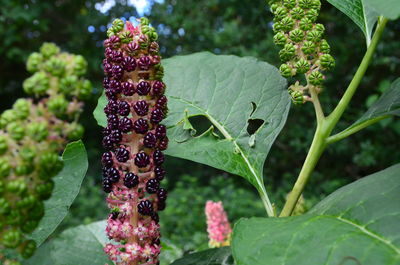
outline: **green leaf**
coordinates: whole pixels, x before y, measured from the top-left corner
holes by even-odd
[[[382,15],[386,17],[387,18],[394,20],[400,17],[400,4],[398,0],[387,0],[383,1],[379,0],[363,0],[366,4],[376,10],[377,13]]]
[[[40,222],[38,228],[32,233],[31,238],[35,240],[38,245],[42,244],[47,237],[53,232],[66,216],[71,205],[78,194],[83,180],[85,176],[88,167],[87,154],[84,145],[80,140],[67,145],[62,157],[64,162],[64,166],[62,170],[58,175],[54,177],[55,187],[51,198],[45,201],[45,215]]]
[[[102,265],[110,262],[106,254],[104,253],[103,248],[107,240],[105,234],[105,221],[99,221],[101,222],[96,222],[89,225],[82,225],[74,228],[68,229],[61,233],[60,236],[48,242],[38,249],[34,256],[24,262],[24,265],[50,264],[55,265],[77,265],[75,264],[84,265]]]
[[[232,250],[237,265],[247,264],[258,265],[274,265],[278,264],[293,265],[300,265],[321,264],[330,265],[349,264],[378,265],[400,264],[400,202],[399,198],[400,190],[400,163],[384,170],[361,179],[338,190],[323,200],[305,215],[285,218],[261,218],[241,219],[234,227]]]
[[[367,46],[369,46],[372,36],[372,31],[375,24],[378,18],[378,14],[375,10],[371,8],[369,4],[366,4],[365,0],[326,0],[350,18],[363,32],[366,38]]]
[[[168,128],[168,134],[170,141],[166,154],[205,164],[243,177],[250,181],[257,189],[264,191],[263,178],[263,166],[267,155],[274,141],[285,124],[290,106],[290,101],[286,88],[286,81],[275,67],[251,57],[240,58],[236,56],[216,55],[206,52],[183,56],[179,56],[164,60],[165,74],[164,80],[167,86],[167,92],[169,111],[165,123]],[[210,128],[201,135],[195,135],[195,130],[190,122],[190,117],[203,116],[209,120]],[[105,126],[105,118],[102,110],[105,105],[104,95],[100,100],[95,112],[95,116],[101,126]],[[252,135],[248,131],[249,122],[260,122],[260,126]],[[222,134],[222,139],[215,133],[216,129]]]
[[[210,249],[192,254],[187,255],[180,259],[175,261],[170,265],[233,265],[234,263],[231,253],[230,247],[224,247],[218,248]]]
[[[106,127],[107,123],[107,119],[103,110],[107,103],[107,99],[105,95],[105,92],[103,91],[102,95],[99,97],[97,106],[96,107],[93,113],[94,117],[99,125],[103,127]]]

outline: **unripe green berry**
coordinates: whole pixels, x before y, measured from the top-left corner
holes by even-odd
[[[120,19],[115,19],[112,23],[113,26],[112,26],[115,33],[122,31],[124,27],[124,22]]]
[[[115,35],[114,30],[114,29],[115,28],[111,27],[107,29],[107,36],[110,37],[114,35]]]
[[[4,128],[10,123],[15,121],[17,116],[14,110],[13,110],[10,109],[3,112],[0,117],[0,128]]]
[[[25,147],[20,150],[19,154],[22,159],[27,162],[32,162],[36,155],[36,153],[34,147]]]
[[[18,194],[22,194],[27,190],[27,186],[26,181],[24,178],[19,178],[8,182],[6,186],[7,191]]]
[[[270,3],[272,2],[268,3],[268,4],[270,7],[271,14],[272,13],[274,13],[277,8],[281,6],[276,3]]]
[[[320,0],[312,0],[311,8],[317,11],[319,11],[321,7],[321,3]]]
[[[28,57],[27,64],[27,70],[32,73],[40,70],[40,66],[43,62],[43,55],[39,53],[35,52]]]
[[[57,154],[49,152],[42,154],[39,161],[39,177],[44,180],[46,180],[50,179],[54,176],[57,175],[62,168],[63,166],[63,162]]]
[[[78,140],[82,138],[84,133],[84,127],[81,125],[77,123],[72,123],[74,124],[70,124],[67,129],[67,136],[68,140],[73,141]]]
[[[274,15],[274,21],[280,21],[287,16],[287,12],[285,8],[281,7],[279,7],[275,10]]]
[[[299,7],[294,8],[291,12],[291,14],[293,18],[298,20],[302,19],[305,15],[305,13],[303,9]]]
[[[315,44],[313,42],[309,41],[305,41],[303,44],[302,49],[303,53],[307,55],[311,54],[315,52]]]
[[[298,29],[295,29],[290,32],[290,39],[295,42],[301,42],[304,38],[304,32],[302,30]]]
[[[290,95],[292,99],[292,101],[295,105],[299,105],[304,103],[305,102],[303,93],[300,91],[290,91]]]
[[[63,95],[59,95],[49,99],[49,100],[47,103],[48,108],[56,117],[61,118],[65,117],[68,107],[68,102]]]
[[[324,39],[322,39],[320,43],[320,52],[325,53],[330,53],[330,46],[326,40]]]
[[[4,232],[1,239],[1,243],[3,243],[3,245],[9,248],[15,248],[19,245],[21,241],[22,235],[20,231],[16,229],[12,229]]]
[[[284,33],[280,32],[276,33],[278,34],[275,34],[273,39],[275,44],[279,46],[282,46],[286,44],[287,40],[287,38]]]
[[[301,19],[299,23],[299,26],[301,30],[306,31],[311,30],[313,25],[311,21],[307,18],[305,17]]]
[[[291,9],[296,6],[296,0],[283,0],[283,4],[286,8]]]
[[[34,94],[40,96],[45,94],[49,88],[49,80],[47,76],[44,72],[37,72],[32,76],[24,81],[23,85],[24,91],[28,94]]]
[[[29,101],[25,99],[21,98],[20,97],[13,105],[13,109],[17,118],[22,120],[27,118],[29,116],[30,112],[31,105]]]
[[[305,9],[309,9],[312,8],[313,4],[313,0],[299,0],[298,4],[301,8]]]
[[[320,63],[321,67],[327,70],[329,70],[335,67],[335,61],[333,57],[329,54],[323,54],[320,58]]]
[[[314,25],[314,30],[315,30],[321,33],[322,34],[324,33],[325,29],[324,25],[322,24],[318,24],[320,23]]]
[[[11,170],[11,166],[9,162],[6,158],[0,158],[0,178],[4,178],[8,176],[9,175]]]
[[[321,32],[316,30],[312,30],[307,33],[307,35],[306,39],[309,41],[316,43],[320,41],[322,36]]]
[[[162,79],[164,75],[164,67],[160,64],[156,64],[154,67],[154,79],[157,80],[162,80]]]
[[[79,85],[78,87],[77,96],[79,100],[84,100],[89,99],[92,94],[92,90],[93,90],[91,82],[88,80],[83,80]]]
[[[40,49],[41,54],[46,58],[49,58],[54,55],[59,53],[60,52],[60,48],[53,43],[50,43],[47,42],[43,43]]]
[[[45,200],[49,198],[50,198],[51,195],[54,188],[54,182],[51,180],[50,180],[43,183],[39,184],[35,187],[35,191],[39,197],[40,199]]]
[[[21,251],[21,256],[25,259],[27,259],[31,257],[35,252],[37,248],[36,242],[33,240],[29,240],[25,242],[24,241]]]
[[[319,14],[317,10],[313,9],[311,9],[306,12],[306,16],[310,21],[314,22],[316,21]]]
[[[34,220],[28,220],[24,222],[21,226],[21,228],[22,232],[26,233],[30,233],[35,230],[39,223],[38,221]]]
[[[143,25],[149,25],[149,23],[150,23],[148,18],[146,17],[141,17],[140,20],[140,24]]]
[[[311,72],[309,76],[308,74],[308,80],[310,83],[311,84],[316,86],[321,85],[324,79],[324,77],[319,71],[315,70],[316,71]]]
[[[52,57],[46,62],[44,66],[46,71],[50,73],[55,76],[61,77],[64,74],[66,66],[66,62],[58,58],[54,57]]]
[[[10,211],[10,205],[6,199],[4,198],[0,198],[0,214],[3,215],[4,215]]]
[[[146,34],[151,42],[153,42],[157,40],[158,39],[158,35],[155,29],[153,27],[151,31],[150,31]]]
[[[283,30],[282,28],[282,24],[279,22],[275,22],[273,25],[273,29],[274,33],[277,33]]]
[[[293,29],[294,23],[293,19],[289,17],[286,17],[282,19],[280,23],[281,25],[281,29],[286,32],[288,32]]]
[[[37,202],[33,208],[31,209],[30,214],[29,216],[31,220],[37,220],[37,221],[41,219],[44,215],[44,203],[41,201],[37,201]]]
[[[0,155],[2,155],[8,150],[7,137],[4,135],[0,135]]]
[[[279,69],[282,76],[286,78],[288,78],[292,76],[292,69],[289,65],[285,64],[282,64]]]
[[[303,74],[304,73],[305,73],[310,69],[310,65],[308,61],[304,59],[300,59],[296,64],[297,73]]]
[[[47,123],[43,121],[44,122],[33,122],[28,124],[26,130],[28,135],[34,140],[38,142],[40,142],[46,139],[48,135],[49,129],[48,131]]]
[[[79,83],[78,78],[76,75],[72,75],[64,77],[60,81],[60,90],[63,94],[68,95],[72,95],[78,86]]]
[[[18,226],[23,223],[23,219],[19,210],[17,209],[13,209],[13,207],[10,211],[5,217],[6,221],[5,219],[6,224],[14,226]]]
[[[81,76],[85,74],[87,70],[87,62],[83,56],[79,55],[74,55],[73,58],[74,65],[73,70],[73,74],[78,75],[76,76]]]
[[[14,170],[14,173],[18,176],[24,176],[29,174],[33,172],[34,168],[32,164],[26,163],[22,163],[24,164],[17,165]]]
[[[17,122],[11,122],[13,123],[9,123],[6,128],[8,132],[12,139],[13,139],[17,141],[22,140],[25,135],[25,131],[21,124]]]
[[[124,31],[119,34],[119,37],[121,41],[121,43],[125,43],[126,44],[132,41],[133,40],[133,36],[131,32],[129,31]]]
[[[284,47],[279,53],[280,59],[283,61],[287,61],[291,59],[295,54],[296,49],[295,48],[293,44],[289,43],[287,43]]]
[[[32,207],[36,204],[37,200],[37,198],[35,196],[31,195],[24,197],[20,200],[16,202],[16,206],[20,208],[28,209]]]

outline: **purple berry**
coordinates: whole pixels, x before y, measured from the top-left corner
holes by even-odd
[[[131,131],[132,131],[133,127],[133,123],[131,119],[126,117],[122,117],[124,118],[120,119],[119,124],[119,128],[123,133],[127,133]]]
[[[111,134],[111,129],[110,129],[107,127],[106,127],[102,129],[102,132],[103,136],[107,136]]]
[[[165,160],[164,154],[159,150],[155,150],[157,151],[154,151],[153,155],[153,159],[154,163],[158,166],[162,164]]]
[[[157,192],[157,196],[160,201],[166,201],[168,195],[167,191],[163,188],[159,188]]]
[[[151,217],[154,222],[159,223],[159,217],[158,213],[154,212],[151,214]]]
[[[163,110],[161,110],[157,108],[158,109],[154,109],[151,113],[150,121],[153,123],[157,124],[158,123],[162,121],[164,117],[164,113],[161,111]]]
[[[156,146],[157,140],[156,136],[153,133],[149,132],[145,135],[145,136],[143,140],[143,143],[145,147],[150,148],[154,148]]]
[[[118,51],[113,51],[111,55],[111,60],[116,63],[120,63],[123,59],[123,57],[122,52]]]
[[[131,96],[133,95],[135,91],[134,84],[129,82],[123,82],[121,85],[122,89],[122,93],[126,96]]]
[[[130,152],[126,149],[122,147],[118,148],[117,148],[115,152],[116,157],[118,161],[123,163],[129,160]]]
[[[163,168],[159,166],[160,167],[157,167],[154,169],[155,177],[160,181],[164,179],[166,172]]]
[[[152,203],[148,200],[143,200],[141,201],[140,201],[137,207],[138,208],[138,212],[142,215],[148,215],[148,216],[152,214],[153,212],[153,207]]]
[[[164,138],[166,135],[166,127],[164,125],[160,124],[156,127],[155,133],[156,137],[160,139]]]
[[[131,54],[134,54],[140,47],[138,43],[136,42],[133,42],[129,43],[126,47],[126,51]]]
[[[163,82],[156,80],[153,84],[153,90],[152,88],[153,95],[159,95],[163,93],[164,91],[164,86]]]
[[[110,81],[108,77],[105,77],[103,80],[103,86],[106,90],[107,89],[109,88],[109,83]]]
[[[138,185],[139,183],[139,177],[133,173],[131,172],[127,172],[124,178],[124,185],[128,188],[132,188]]]
[[[156,107],[159,108],[163,109],[165,108],[167,103],[167,99],[166,96],[162,95],[164,96],[162,96],[158,99],[156,103]]]
[[[123,74],[123,70],[121,66],[119,65],[114,65],[112,68],[112,74],[114,78],[119,80],[120,79],[122,78]]]
[[[122,116],[128,116],[130,113],[130,106],[128,102],[124,101],[120,101],[118,107],[118,114]]]
[[[151,61],[149,57],[147,56],[142,56],[138,61],[138,65],[141,70],[148,70],[151,64]]]
[[[136,89],[138,94],[142,96],[145,95],[146,95],[150,92],[151,86],[150,88],[150,83],[146,81],[142,81],[137,85],[137,89]]]
[[[109,168],[113,166],[113,164],[112,153],[110,152],[105,152],[104,154],[103,152],[101,163],[102,161],[102,163],[105,168]]]
[[[144,119],[143,118],[139,118],[139,119],[135,121],[133,127],[136,133],[141,134],[143,134],[147,132],[149,128],[148,122]]]
[[[112,185],[111,181],[107,178],[106,178],[104,179],[103,180],[103,188],[104,192],[109,193],[112,191]]]
[[[156,179],[149,179],[146,184],[146,190],[149,194],[153,194],[157,192],[159,188],[160,185],[158,180]]]
[[[117,114],[118,110],[118,105],[117,101],[113,100],[110,100],[104,109],[104,112],[108,115],[113,114]]]
[[[111,114],[110,116],[109,114],[107,118],[108,126],[111,130],[112,129],[117,129],[119,124],[119,120],[117,115]]]
[[[117,143],[121,142],[122,138],[122,133],[117,129],[113,130],[112,130],[110,135],[109,135],[112,142],[113,140],[113,143]]]
[[[158,211],[163,211],[166,207],[166,202],[164,201],[158,201],[157,208]]]
[[[110,214],[110,218],[113,220],[116,220],[118,218],[119,212],[118,211],[114,211]]]
[[[121,83],[118,81],[114,80],[110,80],[109,84],[109,88],[113,93],[117,94],[121,93],[122,88],[121,87]]]
[[[123,58],[122,63],[122,67],[128,72],[134,71],[136,67],[136,61],[133,57],[127,56]]]
[[[119,172],[116,168],[112,167],[107,170],[108,179],[113,183],[115,183],[119,181],[120,176]]]
[[[166,138],[161,139],[158,144],[158,148],[161,150],[165,150],[167,149],[169,140],[168,137],[164,137]]]
[[[113,148],[114,147],[114,143],[111,138],[110,136],[105,136],[103,139],[102,144],[105,149],[109,150]]]
[[[149,165],[150,161],[150,157],[144,152],[143,151],[136,154],[134,162],[136,166],[140,167],[138,168],[143,168]]]
[[[145,116],[148,112],[149,107],[146,101],[144,100],[138,100],[133,107],[134,111],[140,116]]]

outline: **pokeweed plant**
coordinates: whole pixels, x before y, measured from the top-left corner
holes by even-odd
[[[26,259],[32,256],[41,240],[31,234],[38,226],[45,213],[45,206],[44,201],[51,197],[55,185],[54,178],[64,168],[64,160],[58,155],[66,146],[68,142],[78,140],[83,136],[84,127],[77,122],[82,111],[83,101],[90,96],[92,88],[90,82],[82,77],[86,71],[87,63],[82,56],[61,52],[59,47],[52,43],[44,43],[38,52],[33,53],[28,57],[27,68],[33,75],[23,82],[24,91],[32,98],[20,98],[13,104],[12,108],[3,112],[0,117],[0,250],[2,254],[7,249],[16,249],[21,256]],[[1,255],[2,264],[20,264],[16,261],[12,261]],[[55,225],[49,224],[48,228],[53,229]],[[53,222],[60,217],[53,216]]]

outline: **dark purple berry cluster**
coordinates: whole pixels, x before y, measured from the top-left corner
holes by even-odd
[[[134,231],[139,223],[158,228],[159,217],[157,211],[164,209],[166,205],[167,193],[165,189],[160,187],[160,182],[165,178],[165,171],[162,167],[165,159],[163,152],[168,146],[168,139],[166,135],[166,127],[161,124],[167,113],[167,99],[164,94],[166,86],[162,81],[163,69],[161,65],[155,31],[148,24],[147,19],[142,19],[139,27],[133,27],[129,22],[125,26],[121,20],[113,23],[113,29],[109,31],[109,38],[104,42],[105,50],[105,58],[102,62],[105,76],[103,83],[108,102],[104,109],[107,119],[107,126],[103,131],[103,145],[106,151],[102,156],[103,176],[103,190],[109,194],[108,203],[112,209],[111,224],[129,222]],[[140,244],[144,249],[146,243],[141,241],[138,237],[133,234],[123,239],[127,244]],[[132,212],[115,214],[116,210],[128,201],[131,205]],[[159,240],[159,234],[156,233],[151,242]],[[113,239],[119,241],[121,236],[109,235]],[[150,259],[139,261],[148,264],[152,264]],[[158,254],[154,256],[155,265]]]

